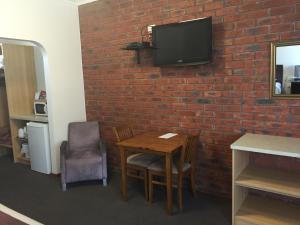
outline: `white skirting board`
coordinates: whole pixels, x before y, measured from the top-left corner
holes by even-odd
[[[32,219],[17,212],[1,204],[0,205],[0,211],[20,221],[30,225],[43,225],[43,224]]]

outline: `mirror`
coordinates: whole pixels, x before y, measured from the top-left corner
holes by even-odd
[[[271,97],[276,98],[300,98],[300,40],[298,39],[296,40],[275,42],[271,43],[271,68],[270,91]]]

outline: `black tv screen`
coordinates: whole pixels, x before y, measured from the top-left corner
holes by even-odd
[[[175,65],[194,65],[207,63],[211,61],[212,57],[212,20],[211,16],[206,18],[183,22],[163,25],[154,26],[152,29],[152,44],[156,49],[154,52],[154,66]]]

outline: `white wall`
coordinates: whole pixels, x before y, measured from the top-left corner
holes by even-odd
[[[4,38],[1,42],[5,42],[5,38],[23,40],[33,41],[42,46],[43,50],[47,91],[48,96],[49,114],[50,137],[52,164],[52,173],[59,173],[59,148],[61,141],[66,139],[67,135],[67,126],[70,121],[82,121],[86,120],[83,78],[81,56],[78,7],[73,3],[66,0],[0,0],[1,11],[0,16],[0,39]]]
[[[39,47],[35,46],[34,49],[34,54],[35,66],[36,76],[37,86],[36,91],[46,90],[45,77],[45,70],[44,66],[43,53]]]
[[[86,4],[88,3],[98,1],[96,0],[69,0],[73,2],[74,2],[79,5]]]

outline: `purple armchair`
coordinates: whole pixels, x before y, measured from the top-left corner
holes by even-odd
[[[66,184],[69,183],[82,181],[89,180],[94,180],[101,179],[103,182],[103,186],[107,186],[107,171],[106,148],[103,142],[100,137],[100,134],[98,122],[74,122],[69,124],[68,131],[68,141],[64,141],[61,145],[60,149],[61,163],[61,176],[62,188],[64,192],[66,189]]]

